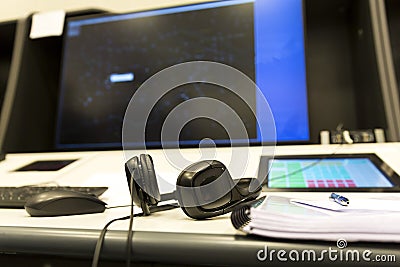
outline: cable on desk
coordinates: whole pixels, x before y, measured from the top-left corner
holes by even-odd
[[[114,219],[107,223],[102,230],[96,244],[95,250],[92,261],[92,267],[97,267],[98,265],[99,260],[102,247],[108,227],[113,223],[117,221],[130,219],[132,215],[127,215],[129,216],[126,216]],[[172,203],[149,208],[153,212],[165,211],[169,210],[174,209],[179,207],[178,203]],[[131,206],[132,205],[127,205],[125,206],[119,206],[109,207],[109,209],[123,207]],[[139,214],[134,214],[133,217],[140,217],[144,215],[143,213],[137,213]],[[129,262],[127,258],[127,264],[131,265],[130,264],[130,255],[129,258]],[[132,240],[132,236],[131,234],[129,238],[128,236],[128,240]],[[131,211],[132,213],[133,215],[133,211]],[[130,247],[129,250],[127,251],[130,251]]]
[[[133,190],[133,183],[134,183],[133,179],[134,179],[132,174],[131,176],[130,187],[131,197],[131,201],[130,206],[131,204],[130,212],[129,223],[127,241],[127,256],[126,261],[127,267],[129,267],[130,266],[131,258],[132,237],[133,233],[132,232],[133,223],[134,211],[134,207]]]
[[[129,216],[126,216],[118,218],[112,220],[105,225],[101,232],[96,244],[95,250],[92,261],[92,267],[97,267],[100,256],[101,251],[104,239],[105,239],[105,235],[109,226],[116,221],[129,219],[131,217]]]
[[[128,204],[126,205],[122,205],[114,206],[106,207],[106,209],[113,209],[118,208],[129,207],[132,205]]]
[[[105,235],[109,226],[116,221],[130,219],[127,241],[127,266],[130,266],[131,256],[131,246],[132,232],[132,228],[134,213],[134,206],[133,197],[131,193],[131,201],[130,205],[131,209],[130,211],[130,215],[114,219],[107,223],[102,230],[96,244],[95,250],[92,261],[92,267],[97,267],[98,265],[99,260],[102,247],[105,237]],[[133,188],[133,180],[131,180],[130,187],[130,192],[132,192]],[[114,207],[109,207],[111,208],[115,208],[120,207],[122,206],[118,206]],[[137,215],[139,216],[144,215],[141,213]]]
[[[176,208],[180,207],[179,206],[178,202],[173,202],[173,203],[161,205],[153,207],[150,207],[150,212],[152,213],[157,212],[170,210]],[[119,208],[130,207],[131,205],[129,204],[127,205],[122,205],[106,207],[106,209],[112,209]],[[134,217],[139,217],[143,216],[143,213],[137,213],[139,214],[135,214],[136,216]]]

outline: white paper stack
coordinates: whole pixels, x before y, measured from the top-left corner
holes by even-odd
[[[400,201],[371,199],[352,201],[351,205],[345,207],[338,204],[327,201],[313,201],[296,199],[274,196],[270,196],[265,199],[261,205],[250,209],[250,222],[241,229],[245,232],[258,235],[277,238],[324,240],[335,241],[342,239],[353,242],[360,241],[393,242],[400,242]]]

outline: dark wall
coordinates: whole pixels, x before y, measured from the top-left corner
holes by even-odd
[[[0,23],[0,109],[3,102],[4,93],[6,88],[10,69],[12,53],[13,49],[15,32],[16,26],[16,21],[9,21]]]
[[[11,114],[5,141],[5,151],[10,152],[35,152],[54,151],[54,142],[56,115],[58,94],[60,65],[62,46],[62,37],[48,37],[37,39],[30,39],[29,35],[31,24],[31,17],[28,17],[24,23],[24,31],[20,37],[23,44],[21,51],[21,59],[19,71],[9,74],[17,76],[17,84],[10,90],[15,90],[15,96],[13,108]],[[82,15],[95,14],[104,11],[96,10],[85,10],[76,12],[67,13],[67,17]]]
[[[400,87],[400,1],[396,0],[386,0],[385,4],[386,6],[387,15],[389,31],[392,51],[393,61],[395,69],[397,80],[397,86]]]
[[[369,13],[368,1],[344,0],[305,0],[307,61],[308,83],[311,139],[313,143],[319,142],[319,132],[324,129],[333,130],[341,123],[348,129],[360,129],[381,127],[386,129],[386,124],[380,87],[371,29],[371,23]]]
[[[50,37],[33,40],[29,38],[29,33],[31,21],[29,18],[26,23],[21,58],[20,68],[18,73],[11,73],[11,75],[18,75],[15,93],[14,104],[9,123],[6,137],[5,150],[8,152],[17,152],[48,151],[52,149],[53,132],[55,118],[54,113],[57,101],[57,91],[59,60],[59,55],[61,51],[61,37]]]

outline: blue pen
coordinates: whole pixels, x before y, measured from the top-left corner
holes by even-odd
[[[339,195],[335,193],[331,193],[330,197],[329,198],[339,204],[343,206],[345,206],[349,205],[349,199],[343,196]]]

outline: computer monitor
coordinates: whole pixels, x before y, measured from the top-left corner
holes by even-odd
[[[61,149],[121,148],[121,132],[124,114],[131,97],[142,84],[153,75],[162,70],[176,64],[193,61],[210,61],[222,63],[238,69],[254,81],[263,93],[271,108],[276,124],[277,142],[309,142],[309,132],[302,0],[252,0],[233,0],[231,1],[220,1],[123,14],[113,14],[67,19],[64,37],[60,91],[56,135],[56,148]],[[159,147],[162,123],[170,111],[185,100],[203,96],[215,98],[228,104],[238,115],[245,125],[251,143],[260,143],[272,140],[260,140],[256,119],[250,108],[234,93],[212,84],[202,83],[195,83],[181,86],[165,95],[153,109],[147,122],[146,141],[149,146]],[[183,127],[179,137],[180,143],[184,145],[196,145],[205,138],[212,138],[217,145],[230,143],[229,137],[224,127],[217,122],[204,118],[196,118]],[[257,108],[257,102],[255,90],[249,90],[250,98],[256,107],[256,116],[266,111]]]

